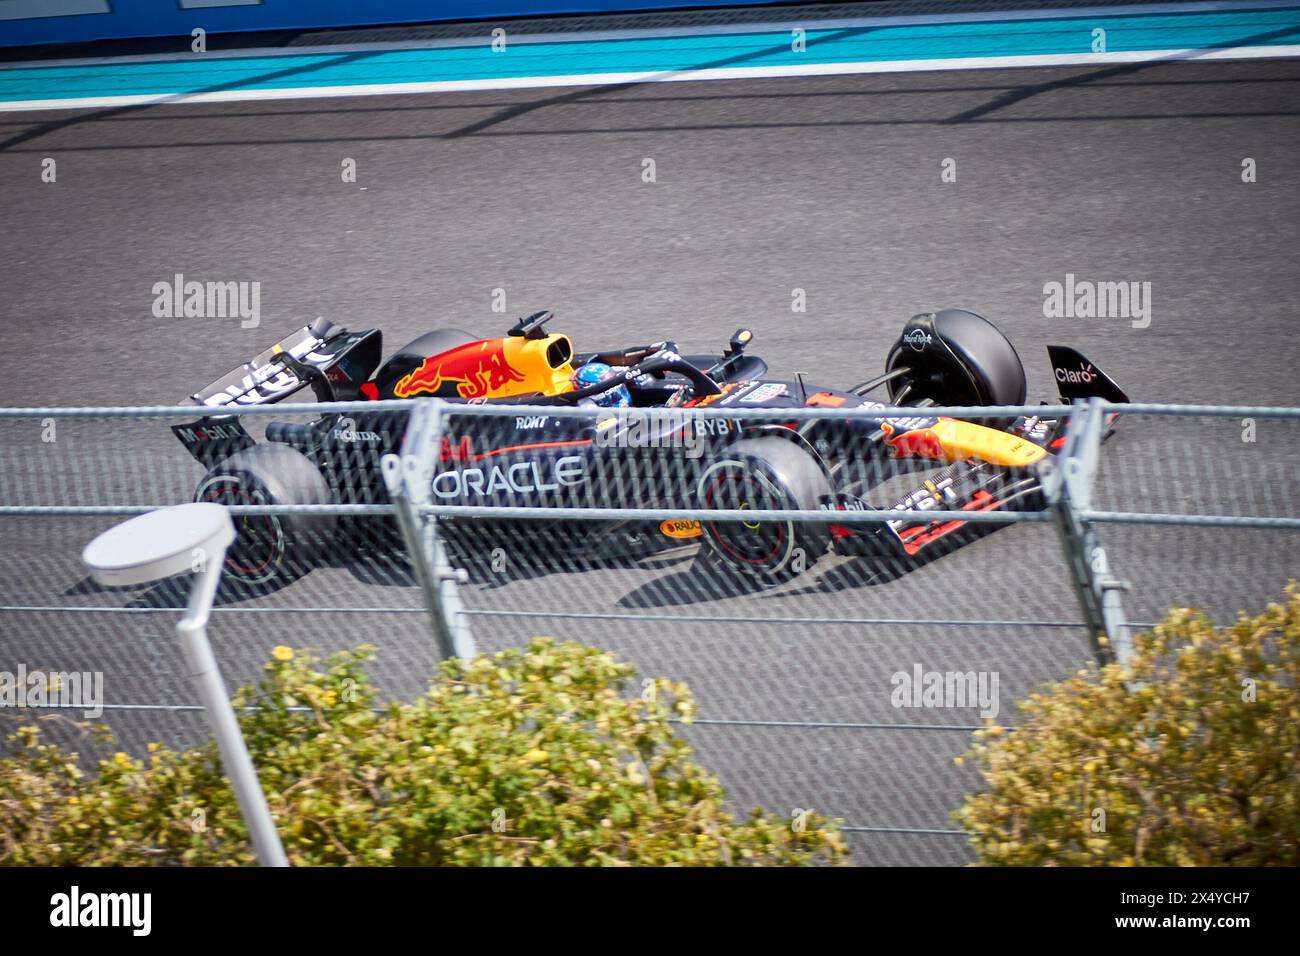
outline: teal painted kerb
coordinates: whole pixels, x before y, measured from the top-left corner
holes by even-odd
[[[970,22],[926,25],[867,26],[807,31],[805,53],[793,52],[789,32],[780,32],[516,44],[497,54],[483,41],[471,46],[416,50],[389,50],[277,56],[222,56],[197,54],[182,60],[73,66],[0,68],[0,101],[187,93],[206,91],[261,90],[633,72],[659,72],[719,68],[1091,53],[1094,28],[1105,29],[1107,52],[1276,46],[1300,43],[1300,7],[1257,11]]]

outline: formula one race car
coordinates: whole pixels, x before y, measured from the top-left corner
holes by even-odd
[[[547,332],[548,311],[520,320],[504,337],[483,339],[453,329],[429,332],[382,361],[380,330],[348,331],[319,319],[191,397],[203,417],[172,430],[206,469],[195,499],[235,504],[273,505],[387,502],[379,459],[401,449],[408,410],[323,415],[307,423],[271,422],[261,445],[240,424],[241,407],[279,401],[309,387],[322,403],[436,396],[452,403],[504,406],[500,415],[445,415],[430,496],[435,504],[679,509],[852,510],[883,507],[916,512],[915,520],[874,523],[667,520],[649,524],[650,533],[676,540],[700,539],[713,565],[764,582],[780,581],[802,571],[828,552],[890,555],[915,563],[936,553],[936,543],[975,523],[927,520],[928,510],[1041,509],[1040,467],[1064,441],[1061,422],[1033,416],[982,423],[925,414],[928,406],[1024,405],[1027,393],[1023,366],[1013,346],[990,322],[971,311],[948,309],[912,317],[888,353],[883,374],[848,390],[768,378],[766,362],[746,351],[753,334],[740,329],[721,355],[683,356],[673,341],[576,355],[567,336]],[[349,529],[337,516],[301,513],[241,515],[226,571],[249,585],[275,585],[292,579]],[[1129,401],[1112,379],[1074,349],[1049,345],[1049,358],[1063,403],[1092,396]],[[558,542],[576,523],[589,541],[643,536],[645,521],[515,522]],[[499,530],[500,521],[442,519],[452,536],[491,549],[483,537]],[[782,417],[783,410],[805,407],[859,409],[859,415],[794,422]],[[689,410],[703,407],[770,410],[771,417],[701,417]],[[872,494],[911,473],[911,484],[877,503]],[[892,406],[910,406],[905,417],[866,396],[883,387]],[[590,417],[549,414],[564,406],[591,409]],[[674,410],[647,417],[627,410],[638,408]]]

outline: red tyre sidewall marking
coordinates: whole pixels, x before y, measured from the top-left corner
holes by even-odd
[[[723,537],[718,528],[718,522],[708,522],[704,525],[708,530],[712,539],[730,555],[740,562],[758,567],[768,567],[773,557],[783,549],[785,539],[785,524],[778,524],[776,542],[766,557],[757,559],[750,558],[740,553]],[[711,505],[716,491],[723,481],[742,481],[752,483],[757,483],[753,476],[728,474],[714,478],[705,496],[706,506]],[[720,468],[727,463],[723,463],[716,467]]]
[[[270,549],[267,559],[255,568],[245,568],[238,563],[234,554],[228,554],[225,562],[228,568],[239,578],[250,583],[262,583],[272,575],[262,575],[265,570],[275,564],[277,556],[283,553],[283,534],[273,516],[262,516],[272,530],[275,543]],[[243,481],[235,476],[218,476],[208,484],[204,500],[225,504],[233,504],[228,498],[232,493],[242,499],[239,503],[253,505],[266,504],[241,486]],[[241,516],[241,520],[246,521],[250,516]]]

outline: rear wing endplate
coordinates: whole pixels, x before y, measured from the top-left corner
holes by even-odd
[[[239,406],[256,405],[277,402],[296,392],[309,383],[299,373],[278,359],[282,353],[305,365],[326,369],[338,358],[336,353],[324,351],[330,328],[320,329],[320,322],[292,333],[246,363],[190,396],[190,402],[216,410],[230,405]]]

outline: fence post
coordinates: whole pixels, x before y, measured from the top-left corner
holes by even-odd
[[[1085,405],[1076,403],[1069,416],[1065,444],[1052,469],[1043,478],[1044,491],[1061,539],[1062,547],[1098,663],[1126,662],[1132,651],[1132,642],[1123,602],[1123,594],[1130,586],[1112,575],[1106,551],[1099,542],[1092,524],[1081,517],[1080,513],[1090,510],[1105,419],[1106,403],[1095,396]]]
[[[476,651],[471,631],[458,592],[458,585],[467,581],[467,572],[452,567],[437,533],[436,518],[421,511],[429,502],[436,459],[442,436],[443,403],[437,399],[420,399],[412,410],[405,433],[401,455],[389,454],[382,459],[381,468],[417,582],[421,588],[440,659],[473,657]]]

